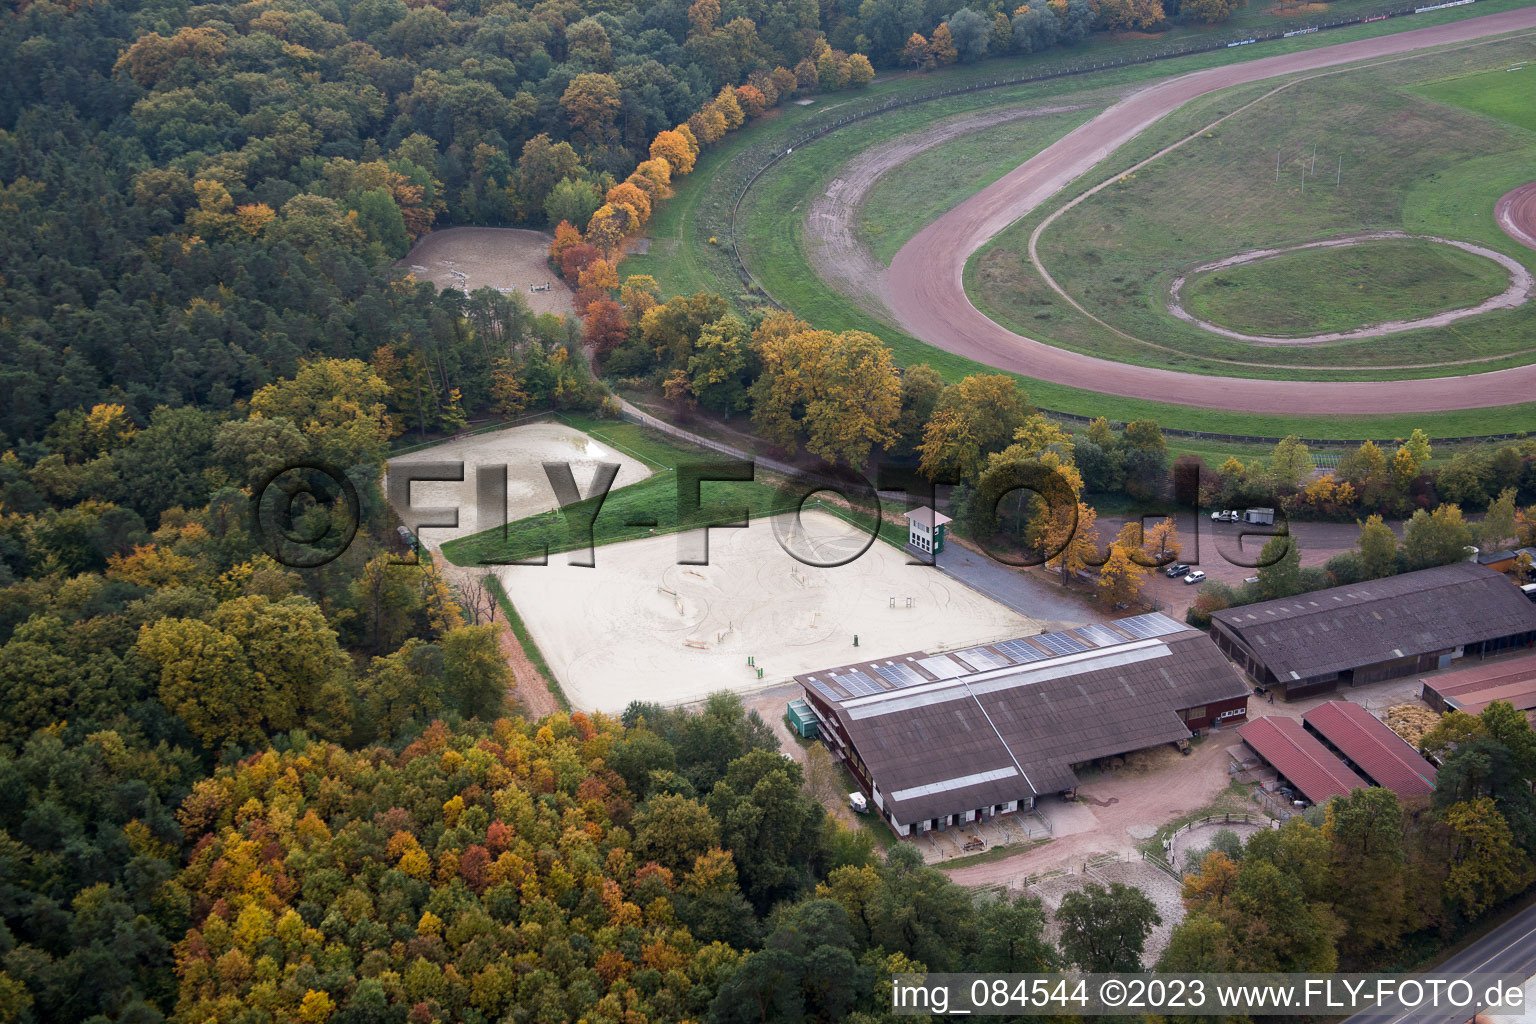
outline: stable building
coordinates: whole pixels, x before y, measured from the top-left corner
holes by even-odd
[[[1288,699],[1331,691],[1342,685],[1371,682],[1447,668],[1462,657],[1480,657],[1536,643],[1536,607],[1504,575],[1471,562],[1462,562],[1361,583],[1213,612],[1211,634],[1218,647],[1261,687],[1280,689]]]
[[[1492,701],[1504,701],[1510,703],[1536,725],[1536,654],[1498,660],[1445,673],[1421,680],[1421,697],[1430,707],[1441,712],[1459,710],[1472,715],[1480,714]]]
[[[1402,798],[1427,796],[1433,792],[1437,770],[1400,736],[1360,705],[1345,701],[1328,701],[1302,715],[1304,727],[1370,784],[1389,789]]]
[[[1258,757],[1312,804],[1325,804],[1335,796],[1346,796],[1355,789],[1367,788],[1369,783],[1347,765],[1299,722],[1286,717],[1270,716],[1248,721],[1238,729],[1242,740]]]
[[[1182,743],[1199,730],[1225,722],[1241,722],[1246,714],[1249,687],[1204,635],[1156,612],[1120,620],[934,654],[919,652],[799,675],[807,705],[817,714],[819,736],[849,769],[871,804],[898,834],[905,835],[1031,809],[1039,796],[1074,791],[1079,783],[1072,766],[1166,743]]]

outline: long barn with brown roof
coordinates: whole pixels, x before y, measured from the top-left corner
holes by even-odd
[[[1212,614],[1212,635],[1220,649],[1261,686],[1278,688],[1289,698],[1330,691],[1342,685],[1383,680],[1448,667],[1454,660],[1530,646],[1536,639],[1536,607],[1503,575],[1469,561],[1351,585],[1221,610]]]
[[[1151,614],[937,654],[921,652],[797,676],[819,721],[819,734],[851,770],[871,803],[897,833],[905,835],[1031,808],[1038,796],[1073,790],[1079,784],[1072,765],[1189,738],[1195,730],[1245,717],[1249,687],[1204,635],[1155,612]]]

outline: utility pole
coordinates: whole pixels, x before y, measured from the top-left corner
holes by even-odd
[[[1281,151],[1277,149],[1276,174],[1276,186],[1279,182],[1281,155]]]
[[[1338,159],[1338,165],[1336,171],[1336,189],[1341,182],[1342,155],[1340,155]]]

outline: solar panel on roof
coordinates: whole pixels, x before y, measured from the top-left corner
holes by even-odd
[[[863,696],[883,692],[886,688],[882,686],[873,679],[858,670],[834,676],[834,680],[845,689],[854,697]]]
[[[1142,639],[1149,639],[1183,631],[1185,627],[1157,611],[1115,621],[1115,625]]]
[[[957,661],[946,655],[938,655],[919,659],[918,664],[938,679],[948,679],[967,674],[970,670]]]
[[[875,671],[896,687],[906,687],[927,681],[925,677],[916,671],[911,665],[904,663],[895,663],[885,666],[876,666]]]
[[[1004,654],[1016,664],[1025,664],[1045,659],[1049,656],[1042,651],[1023,640],[1012,640],[992,645],[996,650]]]
[[[840,702],[843,698],[829,685],[818,680],[812,680],[809,685],[828,700],[834,703]]]
[[[1089,649],[1083,642],[1067,633],[1058,632],[1042,634],[1034,638],[1035,642],[1044,646],[1057,655],[1066,655],[1082,652]]]
[[[1127,639],[1104,624],[1095,623],[1079,627],[1071,631],[1078,636],[1086,639],[1100,647],[1110,646],[1125,643]]]
[[[1008,659],[983,647],[975,647],[956,652],[956,655],[977,670],[985,670],[1004,667],[1010,663]]]

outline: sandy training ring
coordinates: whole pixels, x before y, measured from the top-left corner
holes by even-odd
[[[1458,320],[1501,309],[1513,309],[1525,304],[1536,290],[1536,279],[1524,265],[1511,257],[1479,245],[1434,236],[1414,235],[1401,231],[1385,230],[1279,248],[1251,250],[1196,266],[1173,280],[1169,292],[1168,309],[1175,317],[1209,332],[1233,339],[1269,346],[1306,346],[1382,336],[1423,328],[1442,327]],[[1296,336],[1253,335],[1232,330],[1198,318],[1185,309],[1181,300],[1182,287],[1191,276],[1254,263],[1297,251],[1319,248],[1343,248],[1383,240],[1409,240],[1428,241],[1452,246],[1497,262],[1509,272],[1509,285],[1503,292],[1474,306],[1444,311],[1408,320],[1385,321],[1348,330]]]

